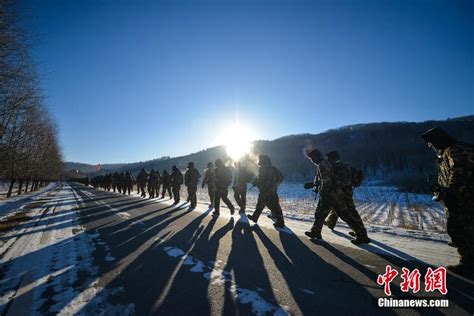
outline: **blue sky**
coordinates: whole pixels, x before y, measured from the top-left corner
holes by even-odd
[[[418,121],[474,114],[474,1],[405,0],[289,1],[258,0],[250,1],[139,1],[123,0],[73,1],[23,0],[20,9],[28,26],[37,37],[33,47],[47,104],[59,126],[61,142],[66,160],[94,163],[143,161],[167,155],[174,156],[195,152],[218,144],[220,132],[237,118],[260,139],[272,139],[294,133],[315,133],[348,124],[379,121]]]

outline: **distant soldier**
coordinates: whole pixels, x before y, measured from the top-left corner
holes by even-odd
[[[112,181],[112,187],[114,194],[117,190],[118,182],[118,172],[116,172],[113,174]]]
[[[118,173],[117,183],[118,193],[124,193],[124,179],[125,181],[124,177],[124,174],[122,173]]]
[[[159,198],[161,193],[160,191],[161,187],[161,183],[163,180],[161,179],[161,175],[159,171],[157,170],[155,170],[156,174],[158,177],[158,182],[156,183],[155,190],[155,195],[158,199]]]
[[[433,186],[434,195],[434,199],[440,201],[445,208],[447,220],[447,231],[452,241],[452,245],[458,248],[458,252],[461,258],[459,264],[452,266],[447,266],[450,270],[461,275],[474,275],[474,165],[474,145],[459,142],[454,139],[441,128],[437,127],[425,132],[421,137],[427,142],[428,146],[434,149],[437,155],[438,167],[438,174],[437,185]]]
[[[188,197],[190,204],[191,202],[189,210],[190,209],[195,209],[195,208],[197,204],[197,186],[201,175],[197,169],[195,167],[193,162],[189,162],[188,164],[188,168],[184,176],[184,182],[187,187],[188,193]]]
[[[227,205],[230,210],[231,215],[234,215],[235,209],[231,202],[228,198],[228,188],[232,182],[232,176],[231,172],[229,168],[225,166],[221,159],[217,159],[215,162],[215,174],[216,188],[214,204],[215,209],[213,213],[214,216],[219,216],[220,212],[220,199]]]
[[[259,171],[257,177],[254,181],[254,185],[258,186],[259,192],[258,200],[255,211],[252,215],[248,215],[249,219],[256,223],[264,208],[268,207],[272,213],[275,220],[274,227],[277,228],[281,228],[285,226],[282,210],[279,201],[278,193],[277,192],[278,186],[283,180],[283,175],[276,167],[272,166],[270,157],[266,155],[259,155]]]
[[[203,189],[206,184],[208,187],[208,193],[210,201],[209,207],[213,208],[214,207],[215,199],[215,192],[216,188],[215,183],[215,175],[214,166],[212,162],[207,163],[207,168],[205,172],[205,176],[202,183],[202,187]]]
[[[159,182],[159,177],[157,173],[156,173],[154,169],[153,168],[150,172],[147,185],[148,186],[149,198],[151,199],[155,197],[156,188]]]
[[[141,193],[141,197],[145,198],[146,197],[146,193],[145,189],[147,184],[148,178],[148,174],[143,167],[140,172],[137,176],[136,181],[137,179],[137,185],[139,188]]]
[[[178,204],[180,201],[180,190],[181,186],[183,183],[183,176],[182,172],[178,169],[176,165],[172,165],[172,172],[170,176],[170,183],[175,203],[173,204]]]
[[[236,162],[235,165],[236,169],[236,173],[233,186],[234,193],[234,197],[236,202],[240,208],[240,212],[244,212],[246,208],[246,203],[247,183],[252,182],[253,176],[247,168],[239,162]]]
[[[167,191],[171,200],[173,198],[171,188],[171,179],[170,175],[167,170],[164,170],[162,176],[162,194],[161,196],[162,200],[165,196],[165,194]]]
[[[345,201],[346,197],[342,189],[337,187],[334,180],[334,170],[330,163],[324,159],[320,151],[316,150],[313,150],[307,154],[311,160],[317,167],[317,176],[312,186],[318,185],[317,190],[318,189],[320,196],[316,207],[314,223],[311,230],[304,233],[311,238],[322,239],[321,232],[324,221],[331,210],[334,210],[340,218],[348,224],[351,229],[355,232],[356,238],[350,241],[356,245],[370,242],[365,229],[355,218],[348,205],[349,201]],[[305,184],[305,188],[310,188],[309,183]]]
[[[129,171],[128,170],[125,174],[124,179],[124,192],[122,193],[126,194],[128,191],[128,195],[130,195],[133,190],[133,185],[134,179],[132,173]]]

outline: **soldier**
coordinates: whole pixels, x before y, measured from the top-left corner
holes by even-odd
[[[205,172],[205,176],[202,183],[202,189],[207,183],[208,189],[208,193],[210,201],[209,207],[212,208],[214,207],[215,199],[215,177],[214,166],[212,162],[207,163],[207,168]]]
[[[124,180],[124,174],[122,173],[118,173],[117,178],[118,179],[114,179],[114,183],[116,181],[117,188],[117,192],[120,193],[122,193],[122,189]]]
[[[334,210],[340,218],[348,224],[351,229],[355,232],[356,236],[351,242],[357,245],[370,242],[365,229],[359,225],[353,214],[350,211],[350,207],[345,199],[345,196],[342,190],[335,185],[334,180],[334,170],[330,163],[324,159],[320,151],[316,150],[311,150],[307,155],[317,167],[317,176],[312,186],[318,185],[317,189],[318,189],[320,196],[316,209],[314,223],[311,230],[304,233],[311,238],[322,239],[321,232],[324,221],[331,210]],[[310,188],[310,183],[305,184],[305,188]]]
[[[145,198],[146,197],[146,193],[145,190],[148,178],[148,174],[143,167],[140,172],[137,176],[136,181],[137,179],[137,185],[139,188],[141,192],[141,197]]]
[[[473,211],[474,207],[474,145],[459,142],[454,139],[438,126],[425,132],[421,137],[427,142],[428,146],[434,149],[437,155],[438,165],[438,174],[437,185],[433,186],[434,199],[440,201],[445,209],[447,220],[447,231],[452,241],[452,245],[458,248],[458,252],[460,256],[460,260],[459,264],[447,267],[452,271],[461,275],[474,275],[474,215]]]
[[[274,227],[277,228],[283,228],[285,225],[282,210],[279,201],[278,193],[277,192],[278,186],[283,180],[283,176],[279,170],[276,167],[272,166],[270,157],[263,155],[259,155],[259,170],[258,175],[253,184],[257,186],[259,190],[259,195],[255,211],[252,215],[248,215],[249,219],[256,223],[264,208],[268,207],[272,213],[275,220]]]
[[[112,181],[112,187],[114,194],[117,190],[118,178],[118,172],[116,172],[113,174]]]
[[[178,169],[176,165],[172,165],[172,172],[170,176],[170,183],[174,199],[174,203],[175,205],[179,203],[180,201],[180,190],[181,186],[183,183],[183,176],[182,172]]]
[[[157,170],[155,171],[157,178],[158,176],[158,181],[156,182],[155,191],[155,195],[158,199],[160,197],[160,193],[161,183],[162,179],[161,181],[161,175],[159,171]]]
[[[197,186],[201,175],[199,172],[195,167],[193,162],[189,162],[188,164],[188,168],[184,175],[185,181],[186,182],[184,182],[187,187],[188,193],[188,199],[190,203],[190,207],[189,208],[190,210],[195,209],[195,208],[197,204]]]
[[[151,199],[155,197],[156,187],[159,181],[158,175],[156,173],[154,169],[153,168],[150,172],[147,186],[148,186],[149,198]]]
[[[215,194],[214,205],[215,209],[213,213],[214,216],[219,216],[220,212],[220,199],[227,205],[230,210],[231,215],[234,215],[235,209],[231,202],[228,198],[228,188],[232,182],[232,176],[231,172],[229,168],[225,166],[221,159],[217,159],[215,162],[215,173],[216,189]]]
[[[173,198],[171,188],[171,180],[170,175],[167,170],[165,170],[163,171],[162,180],[162,194],[161,198],[163,199],[165,197],[165,193],[168,192],[171,200]]]
[[[126,194],[128,190],[128,195],[130,195],[133,190],[133,183],[134,181],[132,173],[129,171],[128,170],[125,174],[124,179],[124,194]]]
[[[239,212],[244,213],[246,206],[246,202],[247,184],[252,180],[253,176],[248,170],[248,169],[239,162],[235,163],[236,170],[236,174],[233,187],[235,200],[240,208]]]

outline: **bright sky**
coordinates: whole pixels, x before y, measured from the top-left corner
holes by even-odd
[[[219,144],[226,129],[237,119],[258,139],[271,139],[294,133],[315,133],[348,124],[379,121],[418,121],[474,114],[474,1],[430,0],[382,0],[286,1],[264,0],[228,1],[62,0],[23,0],[21,10],[29,26],[39,39],[32,49],[38,63],[47,104],[57,121],[66,160],[93,163],[130,162],[187,154]]]

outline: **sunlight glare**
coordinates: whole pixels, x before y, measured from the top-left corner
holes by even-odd
[[[246,155],[250,153],[252,147],[252,143],[253,137],[249,130],[239,124],[235,124],[224,132],[223,136],[224,144],[226,147],[227,154],[233,161],[237,161]]]

